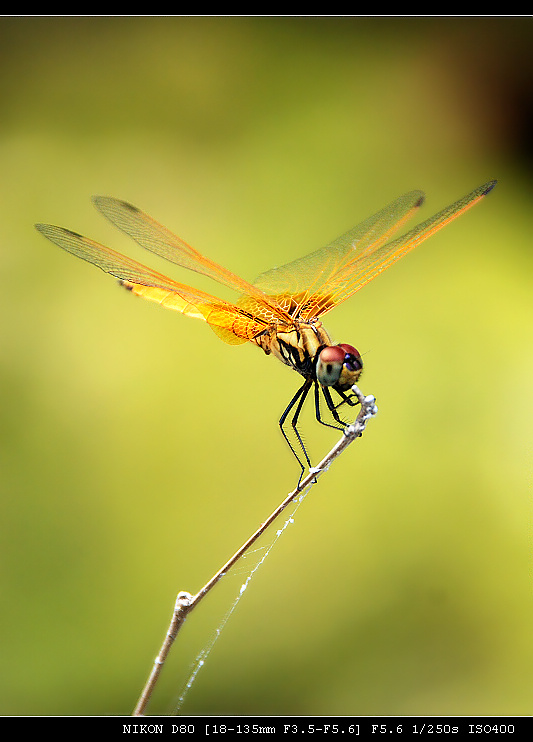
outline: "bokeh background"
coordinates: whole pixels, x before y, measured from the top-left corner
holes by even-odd
[[[0,18],[1,502],[0,713],[30,715],[130,714],[163,637],[177,590],[197,591],[294,486],[298,471],[276,428],[278,418],[299,383],[296,375],[252,346],[227,347],[205,325],[133,298],[102,273],[47,243],[31,226],[38,220],[67,226],[216,294],[219,288],[144,253],[100,217],[88,199],[95,193],[119,196],[139,206],[212,258],[247,278],[322,246],[405,191],[421,187],[428,194],[423,219],[492,177],[500,182],[488,198],[325,318],[334,341],[355,344],[366,361],[360,388],[378,397],[379,417],[312,491],[242,599],[181,709],[184,714],[254,714],[430,715],[530,714],[533,683],[530,492],[533,449],[532,122],[533,31],[531,18],[173,18]],[[214,630],[243,578],[240,574],[207,599],[186,624],[150,713],[170,712],[192,657]],[[317,461],[337,438],[314,423],[309,409],[304,421],[305,440]]]

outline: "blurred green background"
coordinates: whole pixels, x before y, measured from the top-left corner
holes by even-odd
[[[280,436],[276,421],[299,383],[296,375],[252,346],[229,347],[201,323],[134,299],[102,273],[54,247],[33,230],[33,222],[50,222],[74,229],[216,294],[219,288],[144,253],[98,215],[89,196],[107,193],[133,202],[212,258],[248,279],[327,243],[408,189],[421,188],[428,193],[421,220],[493,177],[500,182],[488,198],[325,318],[333,341],[354,344],[364,356],[363,392],[377,396],[380,415],[311,493],[253,581],[181,709],[184,714],[338,714],[343,715],[530,714],[533,685],[530,489],[533,453],[532,220],[533,31],[531,18],[174,18],[2,18],[0,22],[1,277],[1,524],[0,713],[31,715],[130,714],[160,645],[179,589],[196,592],[295,485],[298,469]],[[189,662],[229,605],[241,575],[206,599],[184,628],[150,713],[170,712]],[[328,451],[337,436],[314,423],[309,408],[302,427],[314,461]]]

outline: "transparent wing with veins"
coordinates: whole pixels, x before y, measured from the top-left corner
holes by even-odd
[[[421,191],[412,191],[394,201],[376,214],[341,236],[330,244],[300,259],[261,274],[254,283],[266,294],[273,296],[284,307],[283,297],[292,297],[292,307],[288,310],[306,320],[321,316],[338,304],[348,298],[383,271],[438,230],[473,206],[495,186],[494,180],[478,188],[417,226],[399,238],[389,241],[414,213],[423,202],[424,196]],[[242,306],[247,306],[246,301],[241,301]]]
[[[94,196],[93,202],[98,210],[113,224],[145,249],[175,264],[209,277],[214,280],[254,299],[257,310],[265,317],[269,316],[285,322],[290,321],[289,317],[258,288],[200,253],[151,217],[136,207],[124,201],[112,197]]]
[[[421,242],[483,198],[496,183],[492,181],[478,188],[399,238],[389,241],[422,204],[424,197],[422,191],[412,191],[399,198],[327,246],[299,259],[261,274],[253,285],[205,257],[142,211],[124,201],[109,197],[95,197],[93,201],[102,214],[144,248],[178,265],[209,277],[239,292],[241,296],[235,305],[202,291],[177,282],[107,247],[64,228],[41,224],[35,226],[43,235],[67,251],[95,265],[118,279],[135,294],[192,317],[204,319],[225,342],[236,344],[250,340],[274,325],[291,326],[295,319],[306,321],[320,316],[350,296]]]
[[[239,344],[250,340],[268,327],[268,318],[264,320],[251,315],[240,307],[199,290],[177,282],[154,270],[103,245],[64,228],[45,224],[37,224],[36,228],[47,238],[63,249],[93,264],[118,279],[135,294],[192,317],[201,319],[207,322],[221,339],[230,344]]]

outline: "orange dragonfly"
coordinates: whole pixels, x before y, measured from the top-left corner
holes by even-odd
[[[338,408],[345,404],[358,404],[350,390],[362,373],[363,364],[359,352],[349,344],[332,344],[320,318],[357,291],[413,248],[478,202],[492,190],[497,181],[489,181],[396,239],[391,239],[423,203],[425,194],[417,190],[406,193],[328,245],[301,258],[261,274],[252,284],[205,257],[142,211],[128,203],[111,197],[93,197],[94,205],[108,219],[145,249],[178,265],[209,277],[241,294],[234,304],[174,280],[128,257],[65,228],[44,224],[35,225],[39,232],[63,249],[91,263],[118,279],[123,286],[135,294],[192,317],[203,319],[224,342],[235,345],[250,341],[299,373],[305,379],[279,419],[281,431],[304,472],[302,453],[309,467],[311,463],[298,429],[298,419],[309,392],[314,386],[316,420],[325,426],[341,429],[346,425],[339,415]],[[321,394],[333,421],[323,420],[320,409]],[[293,410],[290,424],[295,437],[290,441],[285,425]],[[329,390],[334,391],[340,398],[336,405]]]

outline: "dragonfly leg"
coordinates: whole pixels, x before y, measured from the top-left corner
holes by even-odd
[[[351,393],[347,396],[343,391],[335,390],[339,395],[342,399],[336,406],[335,404],[335,409],[337,409],[346,403],[351,406],[355,406],[359,403],[359,399],[355,393]]]
[[[285,410],[279,421],[279,425],[282,433],[293,454],[297,460],[302,470],[300,476],[298,483],[299,485],[305,469],[305,465],[290,440],[284,428],[287,418],[294,406],[298,403],[291,421],[291,425],[309,467],[311,467],[311,463],[304,444],[297,427],[298,419],[302,408],[309,391],[312,383],[312,379],[308,378],[294,396]]]
[[[337,407],[334,403],[329,390],[328,387],[321,387],[315,382],[315,409],[317,421],[323,425],[338,430],[342,430],[346,427],[347,423],[341,419],[337,411]],[[321,390],[328,408],[337,424],[336,425],[329,423],[322,419],[320,411],[320,390]],[[344,401],[339,404],[342,404]]]

